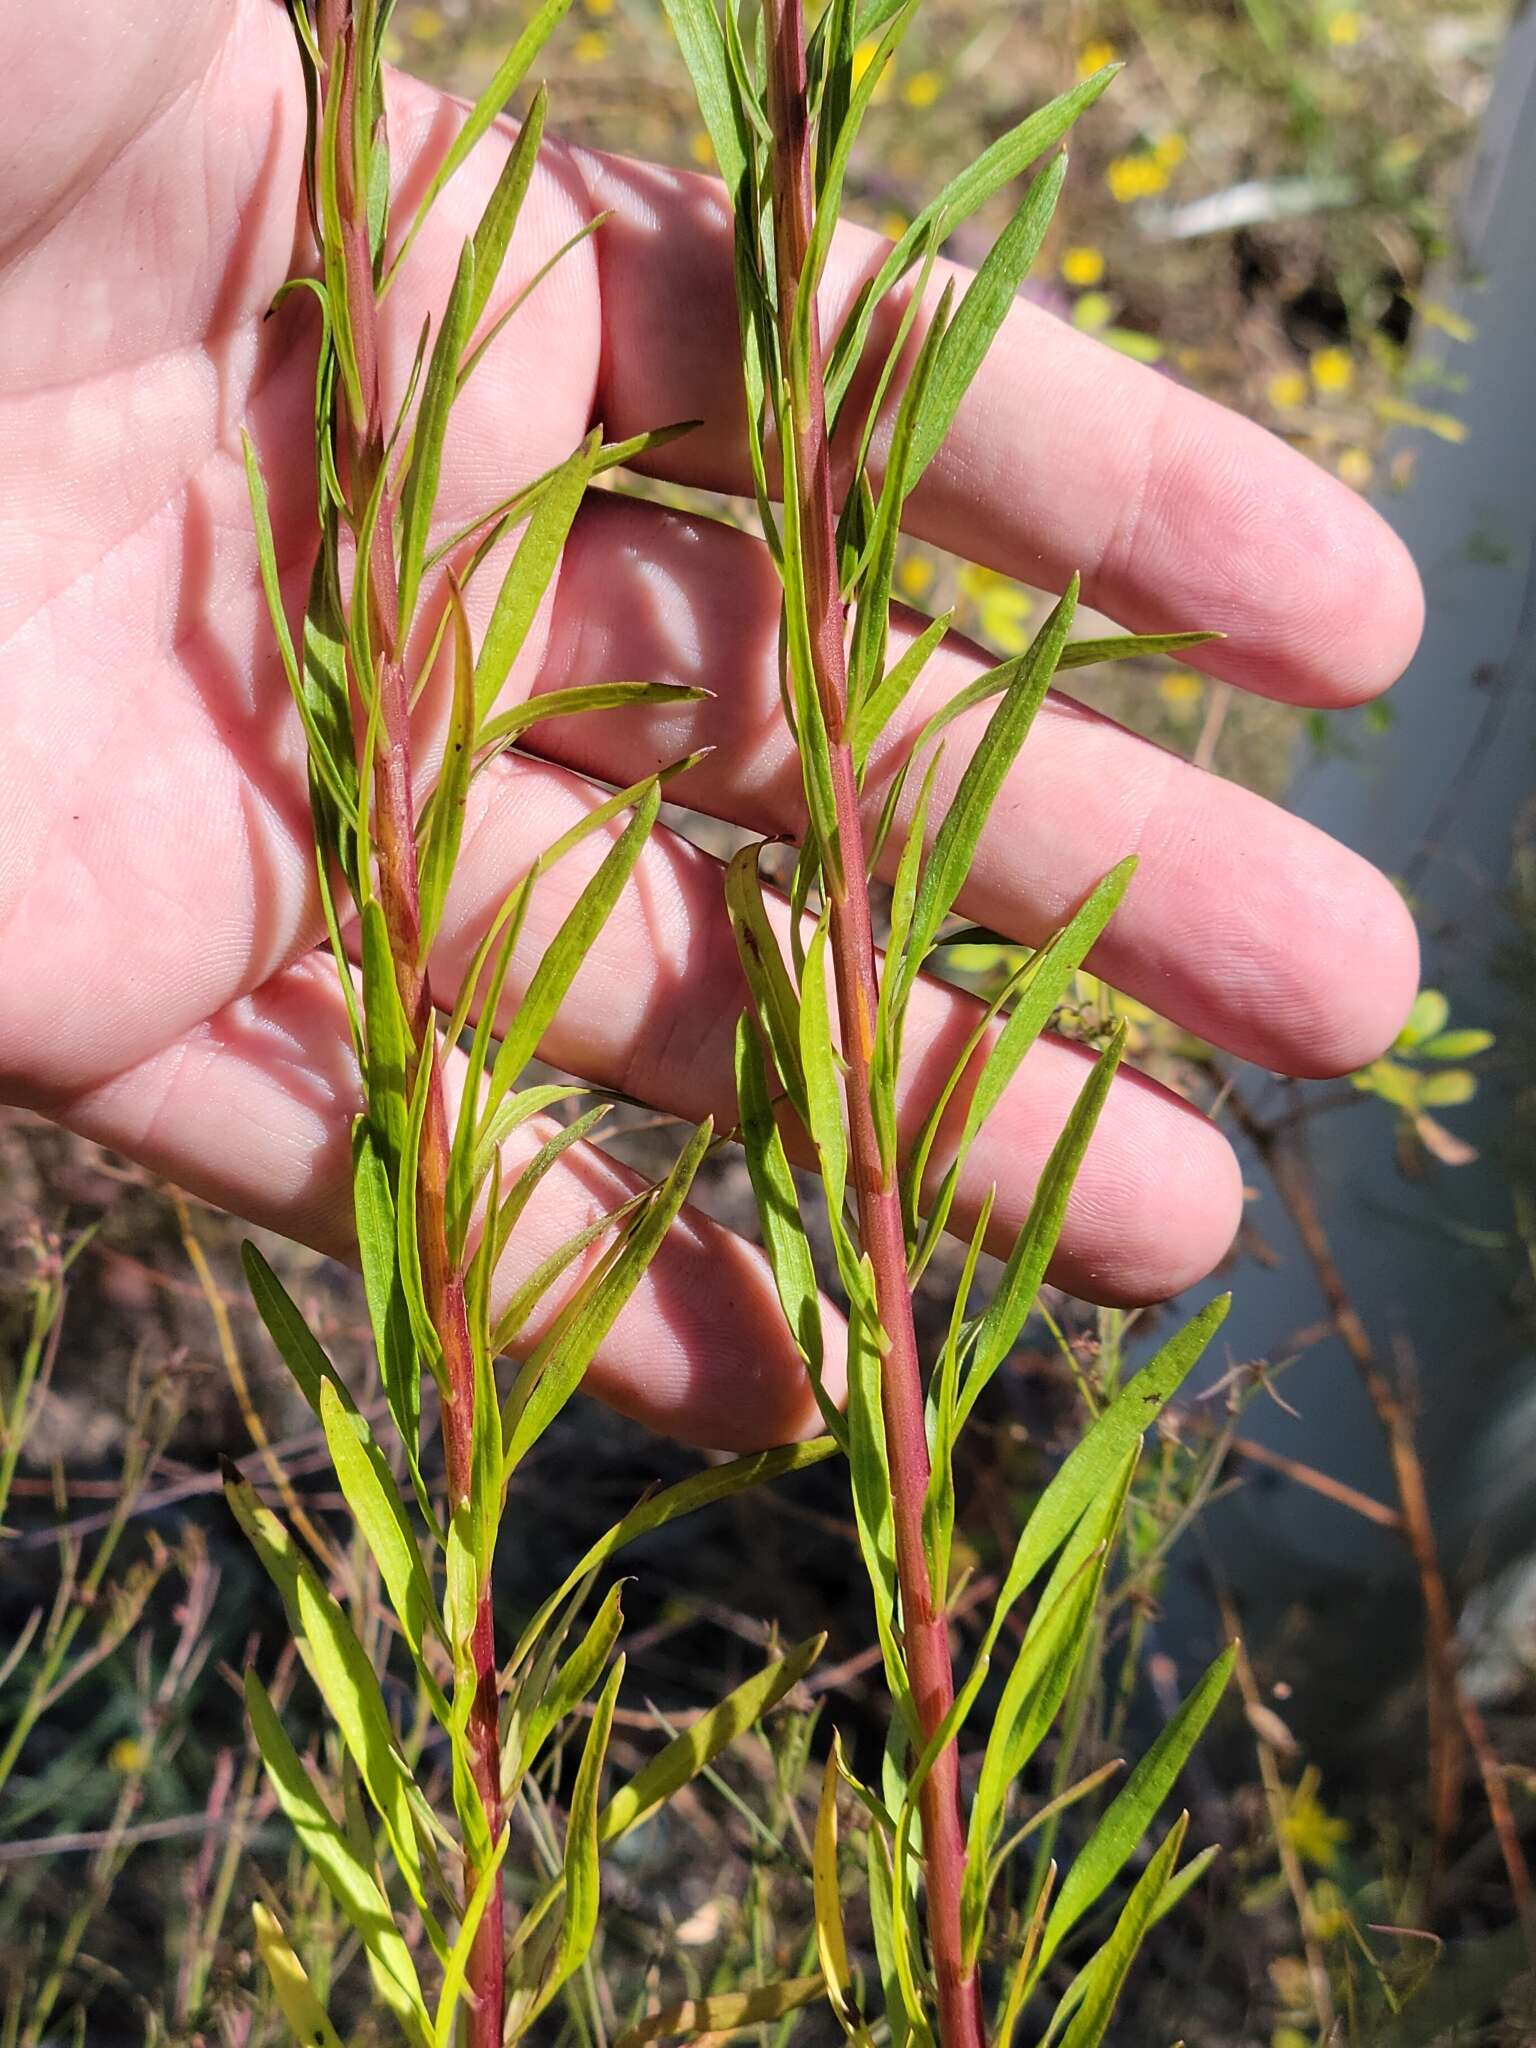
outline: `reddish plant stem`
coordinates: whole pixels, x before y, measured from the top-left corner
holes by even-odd
[[[380,705],[381,738],[373,765],[377,883],[411,1047],[405,1086],[412,1091],[438,1028],[422,947],[410,738],[410,693],[398,645],[398,588],[394,558],[395,505],[386,485],[369,562],[359,565],[352,602],[368,604]],[[386,460],[380,372],[379,316],[363,185],[353,155],[356,44],[350,0],[322,0],[322,47],[328,58],[326,89],[344,95],[338,125],[338,191],[343,220],[348,299],[365,414],[339,431],[338,463],[349,482],[355,530]],[[471,1488],[475,1376],[462,1267],[451,1254],[446,1223],[446,1191],[452,1133],[440,1068],[435,1063],[429,1078],[417,1177],[418,1239],[427,1306],[443,1351],[445,1395],[441,1408],[450,1512],[467,1502]],[[468,1725],[474,1775],[493,1844],[502,1827],[497,1669],[492,1593],[488,1581],[477,1606],[472,1647],[477,1687]],[[500,2048],[504,2017],[504,1903],[498,1875],[472,1950],[467,1982],[474,2001],[469,2023],[469,2048]],[[472,1894],[481,1874],[466,1855],[465,1891]]]
[[[891,1474],[893,1522],[906,1658],[922,1741],[929,1744],[953,1703],[953,1679],[946,1615],[936,1606],[923,1537],[923,1511],[931,1471],[899,1190],[883,1164],[872,1106],[871,1065],[878,986],[858,789],[847,731],[847,674],[829,441],[822,386],[823,357],[818,315],[811,307],[807,375],[791,401],[814,674],[828,735],[843,878],[831,891],[830,944],[846,1076],[851,1168],[864,1248],[873,1266],[878,1313],[889,1347],[881,1365],[881,1406]],[[786,364],[792,360],[794,307],[812,233],[814,197],[803,19],[799,0],[769,0],[769,120],[775,136],[771,172],[782,347]],[[978,1981],[965,1967],[961,1923],[965,1846],[959,1807],[957,1749],[952,1741],[939,1753],[920,1790],[929,1931],[944,2048],[980,2048],[984,2038]]]

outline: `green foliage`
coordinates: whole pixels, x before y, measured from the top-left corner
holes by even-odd
[[[306,733],[318,873],[360,1066],[353,1169],[357,1239],[387,1416],[366,1415],[263,1257],[245,1250],[259,1313],[320,1427],[353,1537],[341,1575],[232,1472],[228,1500],[276,1587],[331,1736],[306,1763],[262,1681],[247,1675],[250,1720],[272,1791],[402,2035],[418,2048],[515,2042],[560,1999],[579,2025],[602,1934],[604,1857],[798,1693],[823,1639],[775,1656],[604,1794],[625,1666],[619,1586],[580,1621],[598,1571],[640,1534],[773,1477],[842,1453],[893,1712],[878,1796],[853,1778],[834,1735],[816,1807],[804,1973],[641,2015],[622,2040],[766,2025],[824,1994],[851,2041],[874,2038],[841,1898],[839,1788],[855,1797],[886,2030],[895,2043],[972,2042],[982,1956],[1006,1961],[1005,2039],[1058,1951],[1119,1877],[1154,1821],[1226,1680],[1219,1661],[1098,1818],[1054,1898],[1036,1881],[1024,1945],[993,1909],[1018,1844],[1099,1787],[1067,1785],[1009,1837],[1018,1787],[1090,1671],[1116,1573],[1133,1558],[1126,1517],[1143,1438],[1221,1320],[1216,1303],[1109,1399],[1028,1516],[966,1681],[954,1695],[942,1614],[953,1591],[961,1436],[1033,1311],[1122,1048],[1115,1038],[1092,1067],[988,1301],[970,1308],[996,1191],[964,1218],[970,1247],[941,1358],[923,1386],[910,1304],[944,1230],[961,1219],[977,1140],[1123,896],[1132,865],[1122,861],[1006,983],[905,1141],[904,1026],[1053,677],[1064,666],[1195,643],[1195,634],[1071,643],[1076,579],[1033,641],[893,747],[897,715],[945,630],[936,620],[888,667],[892,577],[908,496],[934,458],[1046,235],[1067,165],[1055,146],[1110,80],[1106,69],[999,138],[901,236],[823,358],[814,306],[861,120],[917,8],[836,1],[803,51],[793,8],[750,18],[700,0],[667,8],[734,202],[747,438],[766,537],[783,582],[783,712],[798,749],[808,821],[785,942],[750,846],[728,864],[724,891],[751,1002],[735,1033],[739,1127],[778,1296],[822,1412],[824,1437],[703,1472],[643,1502],[589,1549],[498,1662],[493,1574],[510,1482],[568,1404],[671,1232],[716,1137],[706,1119],[657,1183],[585,1223],[510,1287],[501,1266],[534,1191],[604,1115],[576,1086],[523,1078],[643,856],[673,764],[604,800],[535,860],[493,915],[446,1013],[429,977],[475,777],[537,724],[701,695],[641,679],[508,701],[507,689],[592,479],[669,438],[672,428],[606,446],[597,428],[561,463],[446,536],[436,514],[455,401],[526,290],[487,318],[532,180],[547,108],[540,88],[416,355],[398,417],[384,421],[378,385],[379,309],[440,193],[531,68],[567,0],[544,0],[431,176],[402,234],[392,222],[379,47],[381,12],[364,0],[319,20],[294,9],[311,110],[309,180],[321,259],[315,429],[318,548],[299,653],[285,617],[261,466],[245,443],[258,557],[278,652]],[[1177,1893],[1181,1823],[1148,1866],[1052,2023],[1074,2044],[1100,2038],[1145,1929]],[[1001,1688],[966,1825],[944,1842],[956,1752],[1014,1609],[1050,1568]],[[996,245],[966,289],[925,293],[944,236],[1045,155]],[[329,1981],[262,1908],[256,1942],[288,2024],[326,2041]],[[813,1160],[848,1318],[846,1417],[835,1401],[817,1259],[791,1156]],[[913,281],[855,434],[854,473],[841,508],[831,503],[828,444],[881,309]],[[555,863],[596,833],[609,839],[554,936],[514,980],[534,893]],[[441,653],[453,678],[441,758],[409,778],[410,712]],[[977,705],[992,707],[951,791],[941,778],[945,730]],[[871,950],[870,869],[896,848],[885,964]],[[533,1892],[510,1940],[502,1898],[512,1838],[533,1857]],[[464,592],[500,547],[505,563],[476,646]],[[870,843],[858,801],[877,751],[895,755]],[[425,1730],[446,1758],[449,1798],[432,1798],[421,1765]],[[390,1626],[381,1636],[347,1576],[364,1571]],[[558,1112],[514,1170],[506,1140]],[[357,925],[360,972],[346,965],[344,884]],[[419,1719],[396,1711],[402,1677]]]

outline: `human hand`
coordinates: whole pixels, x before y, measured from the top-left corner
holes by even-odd
[[[313,322],[299,303],[264,319],[277,285],[308,257],[295,216],[305,118],[289,26],[273,0],[203,0],[169,15],[143,4],[0,25],[8,216],[0,234],[0,639],[7,710],[0,845],[0,1087],[234,1210],[337,1253],[348,1248],[354,1073],[316,899],[302,745],[260,600],[238,437],[247,422],[262,453],[290,604],[299,609],[311,553]],[[1358,702],[1394,678],[1418,638],[1421,599],[1405,553],[1371,512],[1279,442],[1019,303],[912,505],[914,531],[992,567],[1050,586],[1082,567],[1087,600],[1133,630],[1221,629],[1205,666],[1248,689],[1310,705]],[[1144,862],[1093,963],[1109,979],[1220,1046],[1294,1074],[1346,1072],[1390,1041],[1417,983],[1412,925],[1386,880],[1311,829],[1071,704],[1052,700],[992,816],[962,908],[981,923],[1035,942],[1126,852]],[[798,829],[800,781],[778,711],[776,581],[760,546],[735,530],[599,491],[584,510],[511,694],[631,676],[709,686],[700,703],[550,722],[479,778],[432,976],[446,1003],[489,918],[535,854],[611,785],[706,745],[715,751],[667,793],[762,833]],[[506,288],[515,289],[597,211],[613,218],[563,261],[493,347],[454,416],[438,513],[448,531],[558,460],[600,419],[611,439],[691,416],[704,424],[654,459],[659,472],[710,489],[746,487],[727,210],[708,180],[549,146],[514,243]],[[715,862],[659,831],[542,1049],[554,1065],[682,1116],[734,1118],[730,1039],[744,995]],[[776,1441],[811,1420],[804,1380],[759,1255],[705,1218],[689,1214],[593,1364],[591,1389],[668,1431],[723,1445]],[[1054,1278],[1096,1299],[1155,1299],[1203,1276],[1231,1241],[1242,1189],[1226,1139],[1174,1096],[1132,1075],[1117,1084],[1076,1188]],[[997,1241],[1011,1238],[1085,1070],[1081,1051],[1046,1042],[1031,1057],[972,1153],[955,1214],[966,1225],[995,1180]],[[425,313],[437,309],[507,144],[493,135],[445,192],[387,304],[387,374],[398,393]],[[511,1253],[522,1271],[634,1184],[598,1151],[577,1147],[545,1183]],[[391,112],[396,174],[414,197],[455,130],[456,105],[399,79]],[[973,1004],[926,983],[908,1022],[909,1073],[941,1076],[971,1031]],[[987,663],[958,637],[931,662],[868,779],[872,806],[917,722]],[[591,844],[541,882],[511,981],[512,999],[603,849]],[[830,329],[880,246],[855,231],[840,240],[826,291]],[[936,815],[981,721],[953,727]]]

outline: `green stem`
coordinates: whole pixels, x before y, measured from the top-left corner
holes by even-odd
[[[889,1346],[880,1370],[882,1411],[891,1475],[893,1521],[905,1651],[922,1741],[931,1742],[954,1701],[947,1616],[936,1604],[922,1535],[930,1467],[900,1192],[882,1159],[873,1111],[871,1064],[879,988],[856,774],[848,737],[844,616],[839,587],[831,459],[823,392],[823,356],[818,315],[811,307],[807,378],[790,378],[813,667],[828,736],[843,882],[832,894],[829,934],[846,1079],[851,1167],[863,1246],[874,1269],[877,1310]],[[812,231],[814,198],[803,17],[799,0],[769,0],[769,120],[775,137],[771,171],[780,318],[785,362],[792,362],[794,308]],[[960,1817],[957,1749],[952,1741],[939,1754],[920,1791],[929,1936],[937,1989],[940,2035],[946,2048],[982,2048],[983,2030],[978,1980],[965,1963],[960,1920],[966,1846]]]

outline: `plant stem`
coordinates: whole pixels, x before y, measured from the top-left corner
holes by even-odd
[[[352,602],[369,606],[372,646],[378,651],[374,678],[353,678],[366,702],[369,688],[379,692],[381,739],[372,765],[377,882],[410,1043],[406,1089],[413,1094],[423,1060],[433,1056],[438,1023],[421,949],[421,923],[410,741],[410,695],[399,647],[398,593],[394,554],[395,504],[386,486],[369,561],[359,566]],[[337,436],[338,468],[347,481],[355,531],[386,459],[380,371],[379,312],[367,217],[367,197],[356,171],[352,102],[357,54],[351,0],[323,0],[321,44],[329,59],[326,89],[344,95],[338,130],[338,189],[344,222],[348,299],[365,410],[362,421],[351,420],[343,400]],[[443,1434],[450,1513],[468,1501],[471,1486],[475,1376],[462,1269],[451,1255],[446,1224],[446,1194],[451,1132],[440,1065],[432,1059],[417,1173],[418,1238],[426,1303],[444,1356]],[[491,1585],[488,1577],[478,1602],[472,1645],[476,1687],[468,1725],[474,1773],[493,1845],[501,1832],[497,1667]],[[504,2013],[504,1910],[502,1881],[498,1874],[474,1942],[468,1976],[473,2001],[468,2028],[469,2048],[501,2048]],[[473,1894],[481,1874],[466,1853],[465,1894]]]
[[[893,1521],[905,1651],[922,1742],[930,1743],[954,1701],[947,1618],[936,1606],[923,1538],[923,1512],[930,1470],[904,1228],[897,1186],[883,1164],[873,1112],[870,1067],[879,989],[856,775],[848,737],[844,614],[839,585],[830,451],[822,386],[823,357],[818,314],[811,306],[807,376],[789,378],[814,676],[828,735],[843,875],[831,891],[830,942],[846,1080],[851,1166],[863,1247],[873,1266],[878,1313],[889,1347],[881,1366],[881,1404],[891,1475]],[[792,364],[794,308],[812,231],[814,204],[804,29],[800,0],[770,0],[768,13],[772,199],[783,356]],[[960,1913],[965,1850],[958,1795],[958,1757],[952,1741],[938,1755],[920,1791],[929,1932],[944,2048],[981,2048],[983,2033],[978,1982],[965,1966]]]

